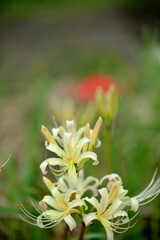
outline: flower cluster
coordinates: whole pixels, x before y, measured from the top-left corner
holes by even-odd
[[[156,178],[158,169],[157,168],[151,181],[145,190],[135,197],[128,197],[128,191],[124,189],[121,177],[117,174],[110,174],[105,176],[100,180],[92,176],[84,178],[84,170],[83,168],[87,161],[92,160],[94,165],[99,164],[96,153],[93,152],[95,147],[99,147],[101,143],[98,137],[102,123],[102,119],[99,118],[93,130],[90,128],[89,124],[77,130],[76,125],[74,121],[66,121],[66,127],[61,126],[53,128],[51,134],[46,127],[42,126],[42,132],[46,140],[45,145],[48,150],[54,153],[55,157],[47,159],[41,163],[40,168],[43,174],[47,174],[48,167],[57,179],[54,183],[45,176],[43,176],[43,180],[50,193],[51,194],[46,196],[39,202],[43,210],[38,209],[31,200],[31,202],[39,214],[35,215],[31,214],[23,205],[19,206],[22,211],[29,219],[23,218],[28,222],[41,228],[49,228],[55,226],[64,220],[71,231],[75,228],[77,224],[74,216],[78,215],[81,220],[86,226],[91,225],[94,220],[99,221],[105,228],[108,240],[114,239],[113,233],[123,233],[136,224],[136,217],[140,210],[140,207],[154,199],[159,194],[160,178]],[[133,211],[135,215],[130,218],[129,211]]]

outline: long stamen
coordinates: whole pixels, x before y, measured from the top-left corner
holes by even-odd
[[[13,155],[9,155],[8,159],[1,165],[0,166],[0,171],[1,171],[3,167],[7,164],[12,156]]]

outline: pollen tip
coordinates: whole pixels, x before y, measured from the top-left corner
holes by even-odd
[[[32,219],[33,223],[35,220],[36,219]]]
[[[13,155],[9,155],[10,159],[12,156]]]
[[[129,212],[129,209],[125,210],[128,212]]]
[[[158,171],[158,167],[156,167],[156,171]]]
[[[30,195],[29,197],[28,195],[28,199],[31,199]]]
[[[143,209],[141,208],[143,207],[139,207],[139,210]]]
[[[23,204],[21,204],[21,207],[23,207]]]
[[[0,169],[2,169],[2,166],[0,164]]]
[[[19,209],[21,206],[21,204],[18,204]]]
[[[140,220],[136,219],[136,223],[137,222]]]

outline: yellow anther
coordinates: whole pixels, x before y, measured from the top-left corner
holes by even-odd
[[[158,171],[158,167],[156,167],[156,171]]]
[[[18,204],[19,209],[21,206],[21,204]]]
[[[33,223],[35,220],[36,219],[32,219]]]
[[[23,207],[23,204],[21,204],[21,207]]]
[[[0,169],[2,169],[2,166],[0,166]]]
[[[125,210],[128,212],[129,212],[129,209]]]
[[[136,219],[136,223],[137,222],[140,220]]]
[[[28,198],[29,199],[31,199],[30,195]]]
[[[37,209],[37,206],[34,206],[35,209]]]
[[[9,155],[9,157],[12,157],[12,155]]]

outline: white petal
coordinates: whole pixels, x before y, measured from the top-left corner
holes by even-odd
[[[48,205],[52,207],[57,210],[62,211],[64,211],[64,206],[62,205],[52,197],[50,196],[45,196],[42,200],[41,202],[44,202]]]
[[[64,218],[64,220],[69,227],[70,231],[72,231],[75,227],[76,229],[76,223],[72,216],[70,214],[68,215]]]
[[[101,188],[103,189],[98,190],[101,196],[100,205],[100,210],[97,212],[100,214],[102,214],[106,209],[108,205],[108,200],[109,196],[108,198],[108,192],[106,188]]]
[[[96,219],[98,219],[96,215],[96,213],[90,213],[86,215],[85,215],[83,219],[83,223],[84,222],[86,226],[88,226],[90,222]]]
[[[74,132],[76,129],[74,120],[68,121],[67,119],[66,121],[66,127],[68,132]]]
[[[114,216],[114,212],[115,214],[118,210],[119,212],[119,209],[122,205],[122,201],[118,200],[117,200],[105,211],[104,215],[103,213],[104,218],[108,218],[106,217],[109,216],[113,214]]]
[[[95,197],[89,198],[87,197],[83,199],[87,201],[91,204],[98,210],[100,209],[100,205],[98,201]]]
[[[130,199],[131,201],[131,211],[137,212],[135,211],[137,211],[139,207],[139,203],[136,199],[132,198]]]
[[[76,170],[75,165],[71,163],[69,166],[68,171],[68,173],[70,184],[71,189],[76,189],[78,182],[78,180]]]
[[[100,184],[101,184],[105,181],[103,180],[109,179],[107,180],[111,181],[115,179],[117,179],[122,182],[121,178],[118,174],[114,173],[112,174],[106,175],[100,180]]]
[[[83,159],[91,158],[91,159],[95,161],[93,164],[93,165],[97,165],[99,163],[97,159],[97,155],[93,152],[88,152],[90,151],[86,152],[85,152],[80,155],[76,162],[79,164]]]
[[[60,159],[62,158],[50,158],[48,159],[47,159],[40,164],[40,168],[43,173],[45,174],[46,172],[46,167],[49,165],[56,166],[57,165],[61,166],[65,166],[68,162],[65,160]]]
[[[78,206],[85,206],[85,210],[87,210],[88,207],[87,206],[84,201],[85,200],[78,200],[77,199],[73,200],[73,201],[69,203],[69,209],[71,209]]]
[[[75,159],[77,159],[84,145],[89,142],[89,139],[85,137],[81,139],[77,144],[74,150],[73,157]]]
[[[63,139],[64,145],[64,149],[67,154],[67,155],[71,157],[72,155],[71,143],[71,139],[72,133],[64,133]]]
[[[64,198],[66,202],[69,202],[71,195],[77,191],[75,190],[68,189],[65,193],[65,197]]]
[[[67,157],[67,156],[63,150],[57,145],[50,143],[46,148],[51,151],[58,155],[60,157],[68,158]]]
[[[84,131],[85,127],[80,128],[76,133],[74,137],[73,135],[72,141],[72,145],[73,149],[74,149],[82,135]]]

